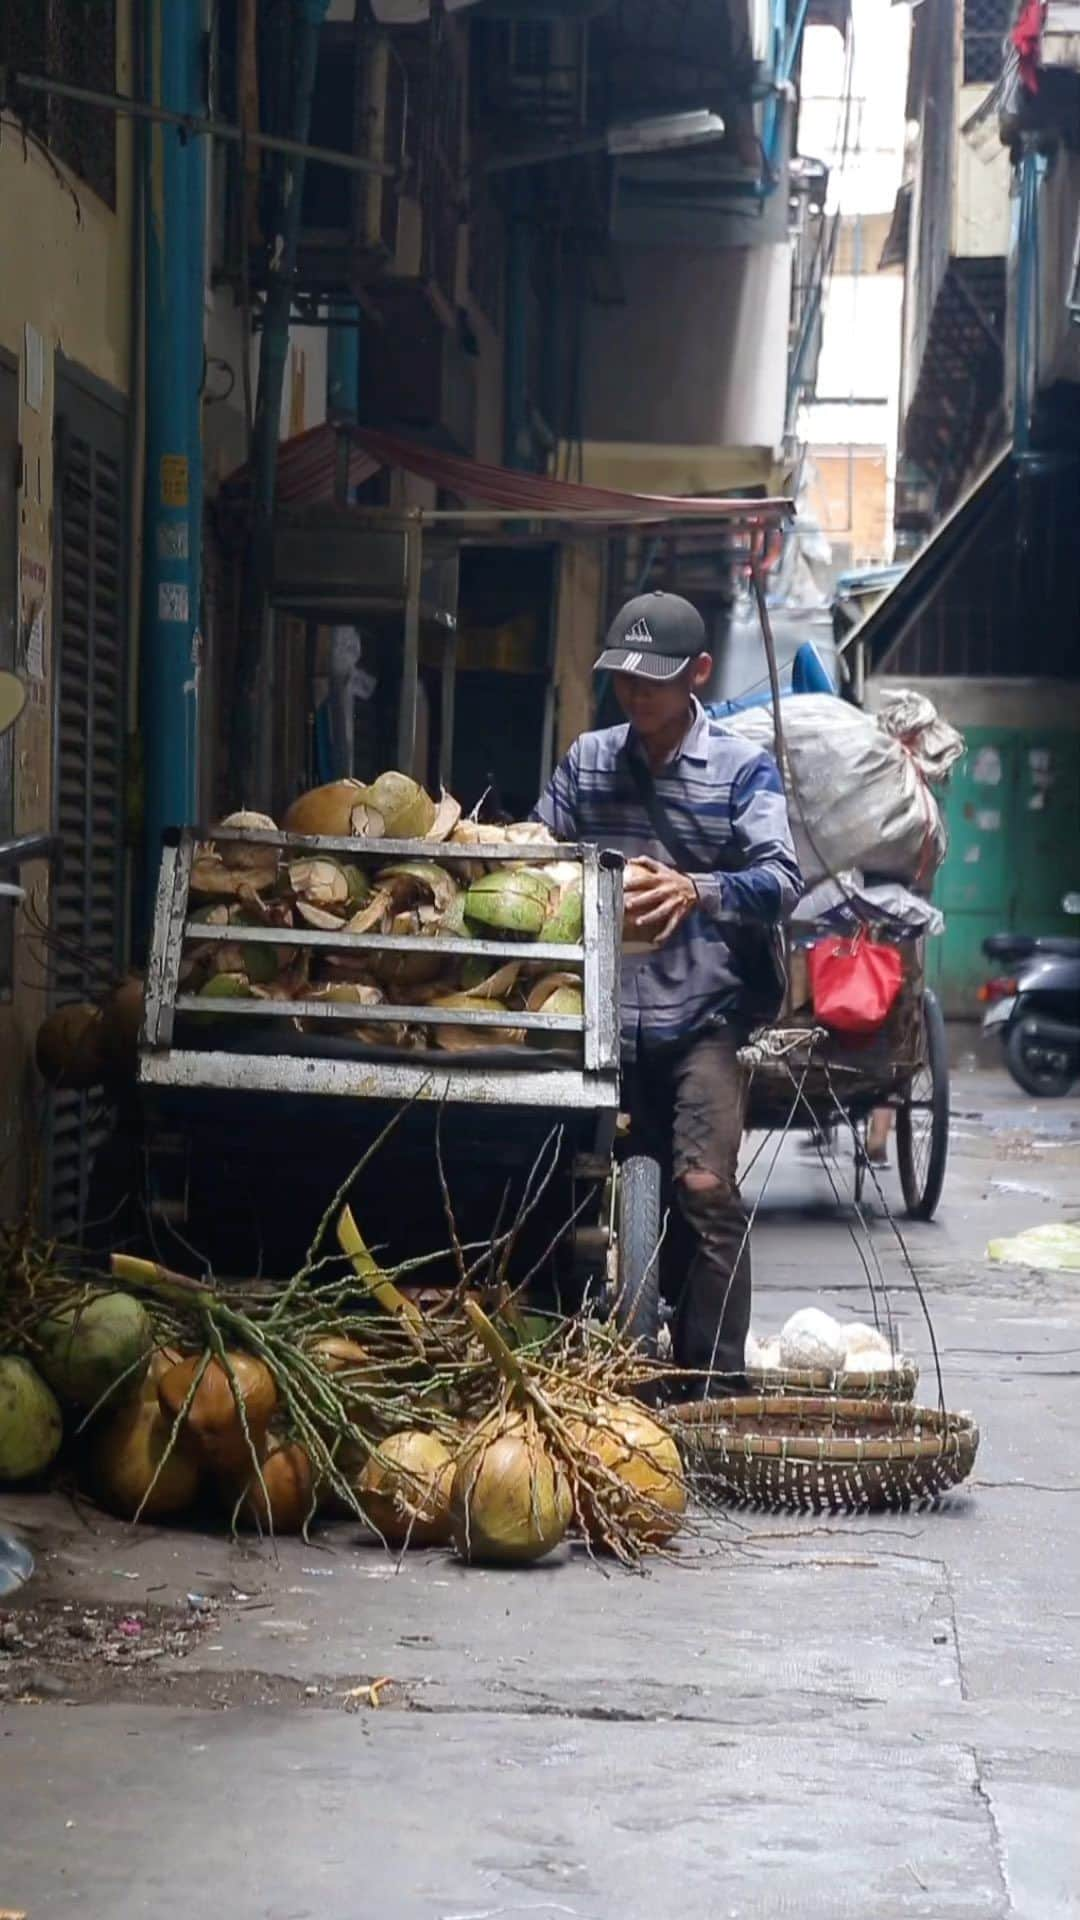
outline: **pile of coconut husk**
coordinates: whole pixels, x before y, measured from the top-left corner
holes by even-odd
[[[355,839],[356,855],[300,850],[233,836],[279,832],[273,818],[244,810],[225,817],[195,854],[190,877],[190,922],[181,965],[180,990],[210,1002],[256,999],[356,1006],[357,1020],[334,1019],[333,1034],[371,1046],[455,1050],[543,1044],[575,1047],[574,1033],[468,1023],[425,1024],[417,1009],[580,1016],[583,1010],[581,966],[432,952],[314,950],[288,941],[293,928],[376,935],[577,945],[583,932],[581,863],[537,859],[539,850],[554,843],[546,827],[535,822],[500,825],[463,819],[458,802],[444,792],[438,804],[415,780],[391,770],[369,786],[347,779],[304,793],[287,812],[280,831],[288,836]],[[60,1006],[42,1022],[37,1035],[37,1066],[50,1085],[78,1090],[121,1085],[134,1076],[143,1000],[142,978],[132,975],[118,985],[108,980],[99,999]],[[369,844],[383,840],[424,842],[431,852],[388,858]],[[364,1019],[365,1010],[388,1005],[412,1010],[402,1021]],[[522,861],[484,860],[485,848],[521,847]],[[244,940],[245,929],[281,929],[281,942]],[[475,849],[475,858],[438,859],[440,844]],[[326,1030],[323,1019],[297,1019],[300,1031]],[[198,926],[215,929],[214,938],[199,940]],[[57,944],[45,925],[39,926],[45,945]]]
[[[179,1274],[152,1262],[116,1253],[108,1275],[74,1281],[60,1249],[41,1244],[27,1228],[0,1236],[0,1483],[32,1483],[48,1469],[62,1446],[83,1488],[106,1508],[132,1521],[166,1521],[193,1513],[268,1534],[302,1532],[350,1515],[367,1537],[395,1548],[452,1543],[462,1558],[513,1563],[537,1560],[570,1535],[629,1565],[666,1546],[683,1521],[687,1488],[675,1436],[637,1397],[664,1374],[611,1326],[530,1313],[507,1279],[517,1237],[547,1178],[542,1169],[513,1222],[484,1244],[461,1245],[443,1180],[450,1247],[392,1264],[368,1250],[342,1190],[326,1210],[303,1268],[287,1282],[238,1284]],[[432,1288],[426,1270],[451,1258],[457,1284]]]
[[[305,794],[290,808],[281,826],[285,835],[356,839],[356,856],[229,839],[230,832],[277,832],[269,816],[242,812],[226,817],[193,862],[190,885],[194,921],[237,931],[235,940],[188,938],[181,973],[183,991],[210,999],[305,1000],[357,1007],[357,1020],[335,1020],[335,1034],[371,1044],[454,1049],[525,1044],[526,1031],[511,1025],[423,1023],[414,1011],[425,1006],[469,1012],[582,1014],[581,970],[431,950],[341,951],[289,945],[288,929],[302,927],[333,933],[554,943],[573,947],[582,935],[582,874],[580,863],[530,859],[529,850],[553,844],[546,827],[532,821],[504,827],[463,820],[457,802],[444,793],[439,804],[409,777],[388,771],[370,786],[347,779]],[[424,842],[432,852],[387,859],[364,845],[382,840]],[[364,1020],[365,1009],[395,1005],[414,1010],[409,1021]],[[522,861],[484,861],[484,848],[510,845],[522,848]],[[281,928],[281,943],[244,941],[244,928]],[[439,845],[476,848],[476,859],[439,859]]]

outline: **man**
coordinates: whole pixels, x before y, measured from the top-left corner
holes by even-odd
[[[713,670],[702,617],[685,598],[658,590],[633,599],[616,615],[595,670],[611,672],[616,697],[630,724],[583,734],[557,769],[535,812],[561,840],[595,842],[628,855],[626,899],[635,930],[652,948],[624,958],[622,986],[623,1047],[633,1147],[659,1159],[672,1212],[662,1263],[666,1289],[676,1300],[674,1359],[696,1376],[697,1391],[717,1393],[741,1385],[751,1294],[747,1219],[736,1180],[743,1126],[744,1084],[736,1053],[751,1026],[778,1010],[776,958],[767,932],[791,909],[802,888],[776,761],[709,720],[697,698]]]

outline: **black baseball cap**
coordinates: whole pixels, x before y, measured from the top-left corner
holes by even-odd
[[[595,671],[621,672],[663,682],[677,676],[695,656],[707,650],[706,628],[699,612],[685,597],[656,589],[631,599],[619,611],[608,630],[603,651],[595,664]]]

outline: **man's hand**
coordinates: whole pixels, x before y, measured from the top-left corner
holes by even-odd
[[[628,862],[624,874],[624,895],[626,915],[634,930],[641,930],[656,944],[667,941],[698,903],[697,889],[690,877],[647,856],[641,856]]]

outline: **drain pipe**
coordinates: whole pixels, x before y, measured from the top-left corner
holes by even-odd
[[[164,829],[194,822],[197,800],[199,621],[201,566],[202,476],[200,414],[204,282],[205,164],[202,143],[171,126],[148,121],[141,129],[146,255],[145,413],[146,427],[143,534],[143,639],[140,682],[144,769],[144,843],[147,911],[152,907]],[[143,51],[145,96],[155,104],[186,113],[199,108],[202,25],[200,0],[147,0]]]
[[[267,632],[279,429],[303,192],[305,160],[302,153],[281,156],[276,230],[272,236],[250,459],[251,485],[250,521],[241,591],[231,729],[232,788],[243,805],[256,805],[255,777],[258,730],[258,696]],[[302,148],[308,139],[321,25],[327,15],[329,0],[298,0],[292,56],[294,87],[289,134]]]

